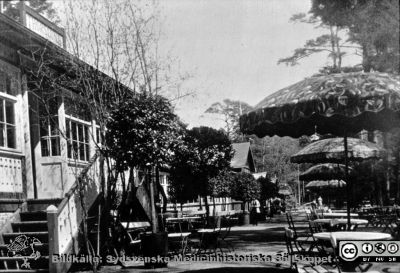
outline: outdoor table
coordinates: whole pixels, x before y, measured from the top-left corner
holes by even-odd
[[[150,227],[150,223],[146,221],[143,221],[139,222],[121,222],[121,224],[124,228],[128,230],[133,229],[137,229]]]
[[[191,233],[189,232],[181,232],[177,233],[169,233],[168,236],[168,240],[170,245],[179,244],[179,249],[178,247],[177,251],[178,253],[180,249],[182,255],[185,255],[185,251],[187,248],[188,243],[188,239]]]
[[[392,238],[391,234],[386,233],[374,232],[355,232],[342,231],[338,232],[322,232],[313,234],[314,238],[320,240],[330,241],[331,239],[331,234],[334,234],[337,240],[337,241],[356,240],[386,240]]]
[[[330,227],[333,223],[335,225],[339,225],[339,227],[346,227],[344,230],[347,230],[347,224],[348,224],[347,219],[339,218],[325,218],[323,219],[317,219],[312,221],[315,223],[316,223],[324,225],[330,225]],[[359,225],[366,225],[369,223],[368,220],[362,219],[350,219],[351,230],[356,230]]]
[[[179,231],[182,232],[182,229],[181,224],[183,223],[187,223],[187,230],[190,230],[192,225],[191,224],[192,221],[198,221],[202,219],[201,217],[197,216],[193,216],[189,217],[176,217],[166,218],[166,222],[168,223],[177,224],[179,225]]]
[[[335,212],[331,212],[333,213],[324,213],[321,215],[325,218],[345,218],[347,217],[347,213]],[[358,218],[360,216],[356,213],[350,213],[350,217],[354,218]]]
[[[198,216],[190,216],[188,217],[174,217],[166,218],[166,221],[183,221],[198,220],[202,218]]]
[[[361,232],[341,231],[336,232],[325,232],[317,233],[313,234],[314,238],[318,240],[327,241],[331,241],[331,237],[333,233],[337,241],[336,247],[338,247],[338,242],[341,241],[371,240],[387,240],[392,238],[391,234],[386,233],[372,232]],[[356,272],[356,268],[361,262],[343,262],[343,267],[344,271],[352,272]]]
[[[324,218],[326,219],[317,219],[312,221],[317,223],[324,224],[328,224],[335,220],[336,223],[343,224],[347,224],[347,219],[339,218],[332,218],[328,219]],[[368,220],[362,219],[350,219],[351,223],[351,224],[360,225],[364,224],[368,224]]]

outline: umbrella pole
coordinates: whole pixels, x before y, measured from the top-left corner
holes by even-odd
[[[345,158],[344,156],[345,162],[345,176],[347,184],[346,185],[346,190],[347,208],[347,229],[350,230],[350,222],[351,224],[350,217],[350,182],[348,178],[348,149],[347,134],[347,130],[345,130],[344,135],[344,146]]]

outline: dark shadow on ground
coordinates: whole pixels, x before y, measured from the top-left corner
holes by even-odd
[[[231,232],[227,240],[229,241],[236,251],[239,250],[245,250],[246,252],[250,251],[253,252],[258,250],[263,249],[263,252],[268,251],[279,251],[285,248],[284,237],[284,226],[280,227],[276,227],[270,228],[266,227],[265,229],[257,230],[235,230]]]
[[[182,273],[186,272],[197,273],[220,273],[224,272],[233,273],[240,273],[244,272],[253,273],[265,272],[270,273],[294,273],[296,272],[292,270],[287,268],[275,268],[267,267],[269,268],[261,267],[223,267],[219,268],[214,268],[198,270],[186,271],[182,272]]]

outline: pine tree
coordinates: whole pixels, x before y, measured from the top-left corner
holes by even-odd
[[[59,23],[59,19],[57,16],[56,11],[53,7],[53,4],[47,0],[30,0],[28,1],[24,1],[24,4],[29,6],[37,12],[48,19],[49,20],[55,23]],[[21,4],[20,1],[2,1],[2,3],[3,13],[8,16],[17,21],[19,21],[20,17],[19,6]]]

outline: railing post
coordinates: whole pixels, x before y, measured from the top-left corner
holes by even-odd
[[[60,263],[54,262],[52,257],[56,254],[60,254],[59,251],[58,221],[58,209],[54,205],[50,205],[46,210],[47,214],[48,237],[49,255],[49,272],[52,273],[59,273],[60,271]]]

